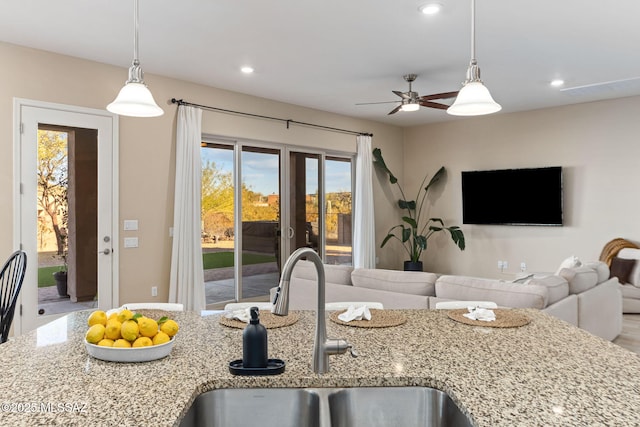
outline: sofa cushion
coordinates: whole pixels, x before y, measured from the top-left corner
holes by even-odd
[[[598,261],[593,261],[589,262],[583,264],[583,266],[591,268],[596,271],[598,278],[598,284],[607,281],[610,277],[610,271],[609,267],[606,262]]]
[[[500,306],[516,308],[531,308],[544,309],[548,304],[548,290],[546,286],[533,284],[522,284],[503,282],[497,280],[459,276],[452,276],[446,275],[438,278],[435,285],[436,295],[439,298],[458,300],[469,300],[492,301]]]
[[[548,291],[548,305],[553,304],[565,298],[569,295],[569,285],[567,281],[560,276],[554,275],[550,275],[543,277],[532,277],[525,285],[536,285],[545,286]]]
[[[611,266],[610,273],[611,277],[617,277],[620,284],[630,284],[630,277],[632,272],[635,267],[637,260],[633,259],[626,259],[615,257],[611,261]]]
[[[325,276],[325,281],[328,283],[333,283],[343,285],[351,285],[351,272],[353,271],[353,267],[349,266],[340,265],[324,264]],[[295,266],[292,272],[292,278],[297,278],[309,280],[317,280],[317,274],[314,263],[310,261],[299,261]]]
[[[622,297],[625,298],[635,299],[640,300],[640,288],[629,284],[627,285],[621,285],[620,288],[622,293]]]
[[[628,248],[623,248],[618,252],[617,257],[625,259],[634,259],[639,260],[636,264],[632,271],[630,275],[629,282],[635,286],[640,287],[640,253],[640,249]]]
[[[561,269],[559,275],[567,281],[569,285],[569,290],[570,294],[578,294],[595,287],[598,282],[598,275],[596,271],[588,267],[578,267],[574,268],[565,268]]]
[[[431,296],[435,296],[435,283],[437,278],[436,274],[424,272],[414,272],[379,269],[355,269],[351,274],[351,280],[354,287],[360,287],[416,295]]]

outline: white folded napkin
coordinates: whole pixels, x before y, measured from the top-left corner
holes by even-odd
[[[357,307],[350,305],[346,311],[338,316],[338,319],[344,322],[347,322],[355,320],[371,320],[371,314],[369,308],[365,305]]]
[[[241,309],[233,310],[225,314],[225,317],[231,319],[235,319],[248,324],[251,318],[250,312],[250,308],[245,308],[247,309]]]
[[[472,320],[487,321],[495,321],[496,317],[494,311],[489,309],[486,309],[478,307],[468,307],[469,313],[462,314],[463,316]]]

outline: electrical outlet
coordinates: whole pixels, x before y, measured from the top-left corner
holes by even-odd
[[[498,269],[501,271],[503,270],[503,261],[499,260],[497,262]]]
[[[508,261],[503,261],[503,270],[507,270],[508,268]]]
[[[152,286],[151,289],[151,296],[153,297],[157,297],[158,295],[158,291],[157,286]]]
[[[525,272],[527,268],[526,262],[522,261],[524,262],[521,262],[520,267],[521,272]]]

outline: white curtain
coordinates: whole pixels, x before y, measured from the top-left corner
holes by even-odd
[[[179,105],[178,110],[176,145],[176,165],[173,238],[169,294],[169,303],[183,303],[185,310],[204,310],[206,305],[201,244],[201,160],[200,155],[202,110],[192,107]]]
[[[375,268],[375,225],[373,199],[373,188],[372,181],[373,165],[371,136],[365,135],[358,135],[357,140],[356,173],[355,204],[353,258],[353,266],[356,268]]]

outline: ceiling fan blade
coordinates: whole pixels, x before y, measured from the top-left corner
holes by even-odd
[[[403,105],[400,105],[398,106],[388,113],[388,115],[390,115],[394,114],[400,110],[402,106]]]
[[[397,103],[402,101],[385,101],[383,102],[377,102],[361,103],[357,103],[354,105],[367,105],[380,104]]]
[[[410,98],[406,93],[398,91],[391,91],[395,94],[403,99],[408,99]]]
[[[454,92],[449,92],[434,94],[422,96],[418,99],[425,101],[437,99],[444,99],[456,97],[458,95],[458,91],[452,91]]]
[[[445,110],[449,108],[449,105],[427,101],[422,101],[422,99],[419,103],[421,106]]]

